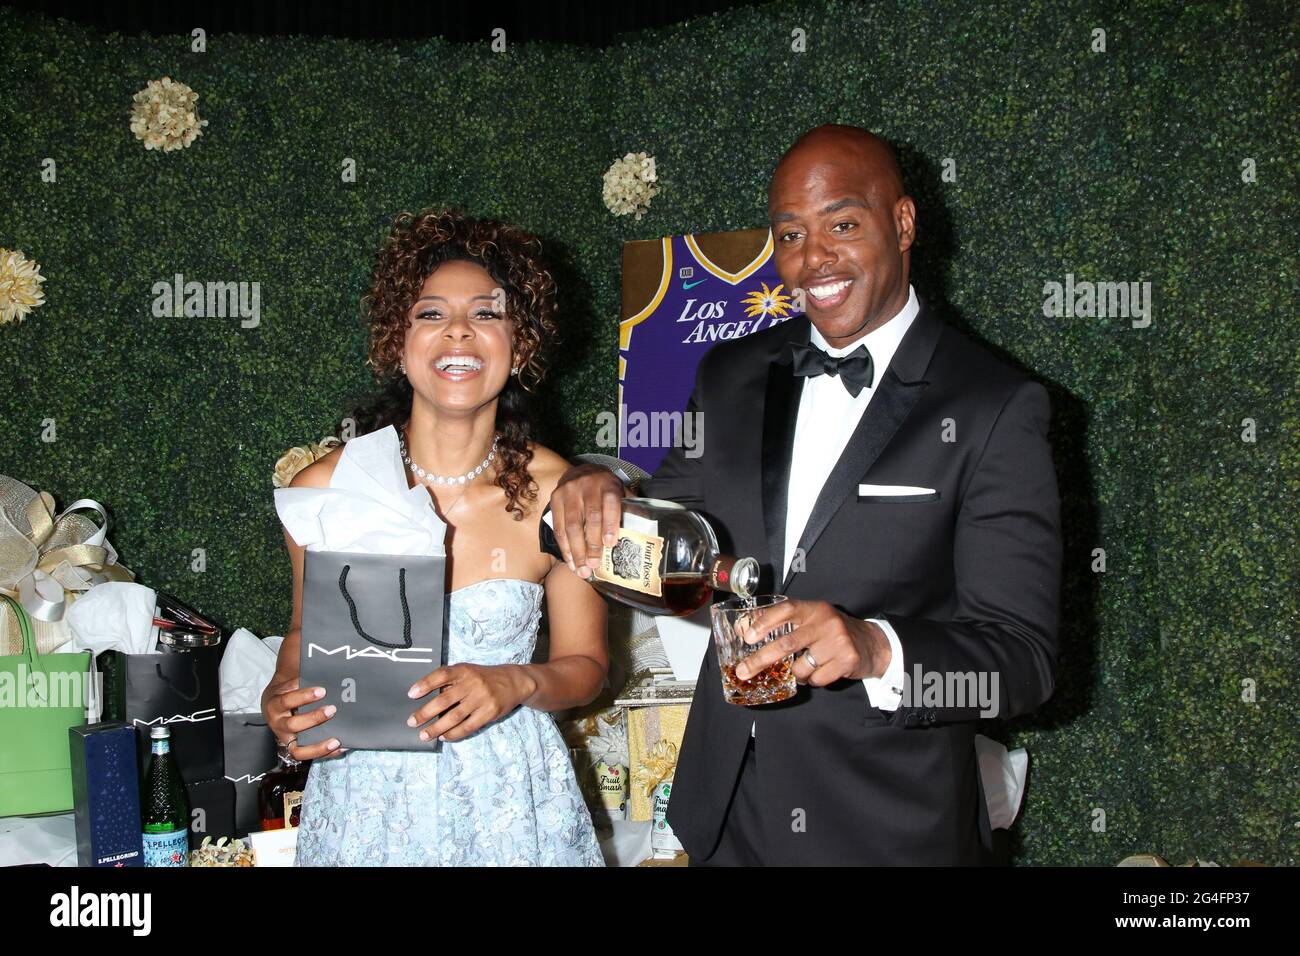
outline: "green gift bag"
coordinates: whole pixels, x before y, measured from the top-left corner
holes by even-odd
[[[68,728],[85,724],[91,657],[89,652],[37,655],[31,620],[22,605],[7,595],[0,594],[0,615],[12,610],[23,638],[24,654],[0,657],[0,817],[71,811],[73,804]]]

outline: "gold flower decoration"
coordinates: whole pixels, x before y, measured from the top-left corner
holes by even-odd
[[[195,109],[198,95],[187,85],[164,76],[161,80],[151,80],[144,89],[134,94],[130,127],[136,138],[143,141],[146,150],[158,149],[170,151],[188,147],[209,122],[199,119]]]
[[[642,790],[647,798],[651,797],[656,787],[666,779],[671,778],[674,774],[678,758],[677,747],[669,740],[662,739],[657,742],[637,765],[633,775],[633,784]]]
[[[21,251],[0,248],[0,324],[16,323],[23,320],[28,312],[44,303],[44,295],[39,285],[46,280],[41,276],[38,263],[27,259]]]
[[[298,472],[328,454],[343,442],[335,436],[326,436],[317,443],[313,443],[306,446],[296,446],[288,450],[276,463],[272,478],[273,486],[277,488],[288,487]]]

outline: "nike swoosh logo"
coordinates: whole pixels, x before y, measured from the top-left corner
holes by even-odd
[[[692,282],[687,282],[683,281],[683,289],[688,290],[699,284],[708,280],[704,279],[703,279]]]

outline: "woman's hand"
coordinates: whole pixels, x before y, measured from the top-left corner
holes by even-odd
[[[263,713],[278,742],[291,744],[290,754],[295,760],[306,761],[335,756],[345,752],[336,738],[308,746],[299,746],[295,740],[299,732],[323,723],[332,717],[337,709],[331,704],[300,715],[295,713],[296,708],[323,698],[326,692],[324,687],[300,689],[297,677],[268,685],[263,697]]]
[[[422,698],[441,687],[440,692],[412,714],[407,723],[412,728],[434,721],[419,732],[422,740],[439,739],[449,741],[460,740],[523,704],[536,690],[538,684],[525,667],[513,664],[499,665],[456,664],[437,669],[414,684],[408,693],[411,698]]]

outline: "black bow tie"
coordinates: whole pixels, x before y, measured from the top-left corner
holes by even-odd
[[[849,394],[856,398],[863,388],[872,386],[874,377],[874,367],[870,352],[865,345],[861,345],[844,357],[835,357],[815,346],[789,343],[787,356],[792,365],[794,376],[838,375]]]

